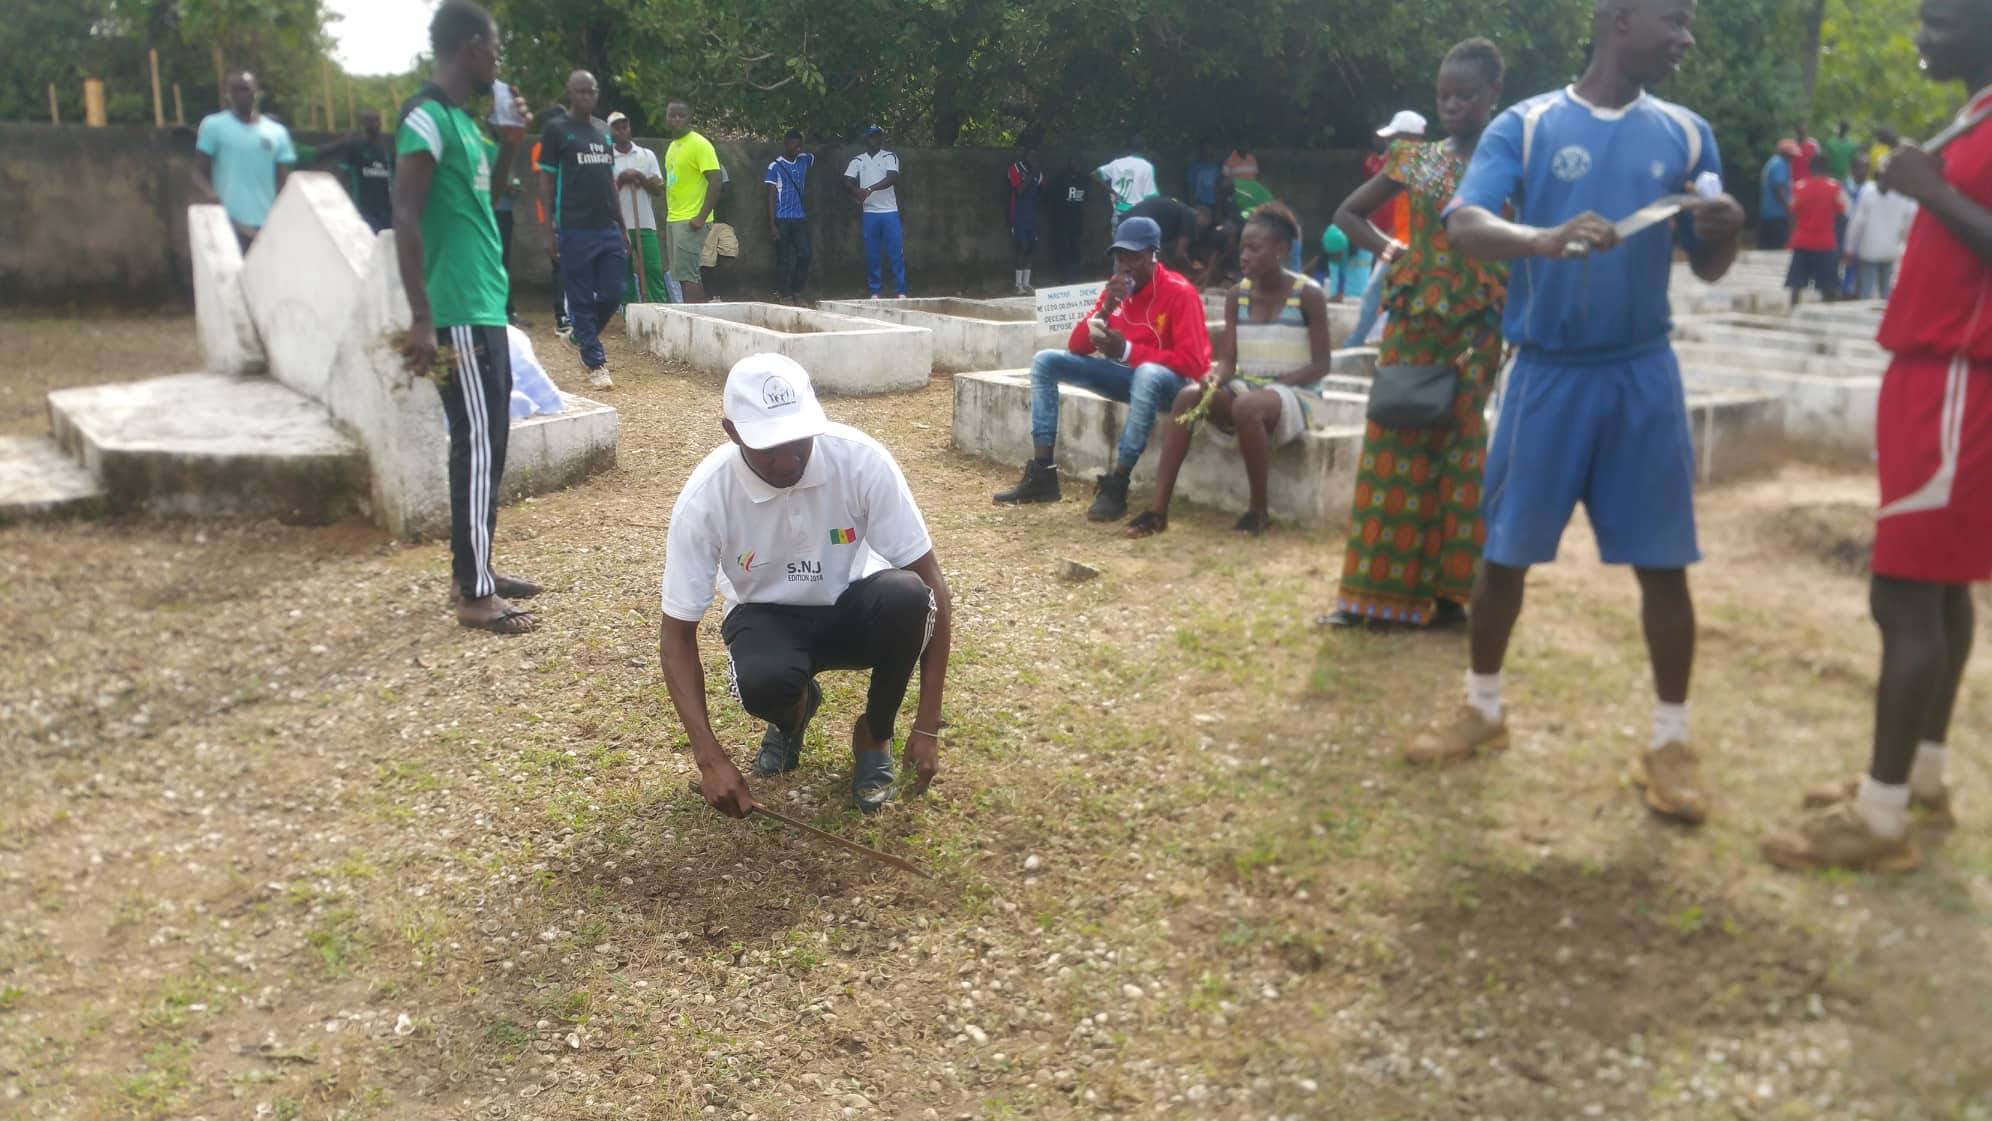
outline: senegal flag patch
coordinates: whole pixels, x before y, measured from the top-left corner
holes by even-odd
[[[855,543],[856,537],[855,528],[846,528],[844,529],[833,529],[829,531],[829,540],[832,545],[842,545]]]

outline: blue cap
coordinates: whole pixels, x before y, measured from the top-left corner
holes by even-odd
[[[883,135],[886,131],[879,125],[875,123],[867,126],[864,130],[864,135],[868,136],[877,135]]]
[[[1126,218],[1118,227],[1112,248],[1120,250],[1143,251],[1159,250],[1161,243],[1161,231],[1158,223],[1152,219],[1141,216]]]

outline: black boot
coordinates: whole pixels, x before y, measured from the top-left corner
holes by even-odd
[[[1129,476],[1111,473],[1099,477],[1096,497],[1087,514],[1088,520],[1096,522],[1117,521],[1125,515],[1129,481]]]
[[[1061,489],[1056,466],[1033,459],[1026,463],[1021,478],[1016,486],[1009,490],[996,493],[993,500],[998,504],[1022,504],[1060,501]]]

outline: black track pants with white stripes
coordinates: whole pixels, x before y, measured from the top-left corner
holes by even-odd
[[[437,329],[439,344],[455,348],[455,363],[451,378],[439,391],[448,422],[450,444],[448,462],[451,514],[452,569],[456,584],[467,599],[483,598],[497,592],[491,551],[498,504],[498,487],[504,468],[510,424],[509,413],[512,384],[508,338],[504,326],[456,326]]]

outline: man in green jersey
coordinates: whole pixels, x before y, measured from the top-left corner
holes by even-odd
[[[397,161],[393,197],[398,262],[412,317],[404,356],[417,377],[432,369],[443,346],[453,355],[439,390],[449,425],[452,563],[460,624],[508,635],[532,631],[537,620],[510,601],[535,596],[541,589],[527,581],[497,575],[492,563],[492,540],[508,439],[511,380],[506,305],[509,284],[490,196],[495,151],[475,119],[461,107],[472,97],[489,95],[496,77],[499,34],[490,14],[471,0],[442,0],[431,23],[434,75],[402,108],[396,140]]]

